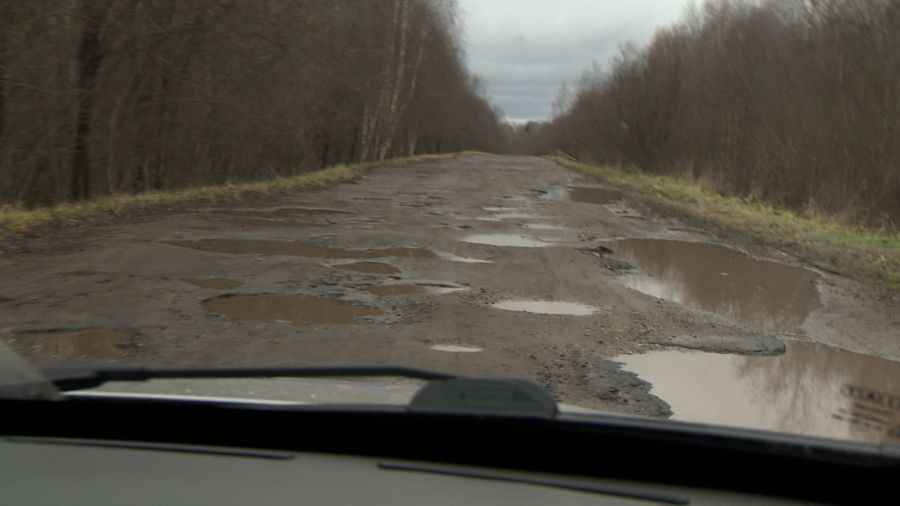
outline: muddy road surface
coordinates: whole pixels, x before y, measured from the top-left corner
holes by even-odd
[[[454,160],[380,169],[359,180],[318,191],[204,207],[78,228],[6,245],[0,260],[0,329],[7,344],[40,365],[81,363],[148,364],[163,366],[318,365],[399,364],[464,374],[526,377],[547,386],[561,401],[594,409],[691,419],[699,408],[723,403],[698,385],[727,383],[763,408],[783,396],[837,399],[813,417],[834,419],[841,393],[811,394],[804,384],[841,373],[839,385],[860,383],[882,389],[898,388],[900,345],[897,300],[855,282],[810,268],[785,253],[738,238],[715,237],[689,223],[654,211],[626,191],[608,187],[539,158],[466,155]],[[687,371],[724,370],[722,378],[689,378]],[[682,386],[674,393],[657,387],[653,381]]]

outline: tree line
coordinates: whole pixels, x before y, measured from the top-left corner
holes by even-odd
[[[519,142],[535,153],[559,149],[584,160],[694,178],[723,193],[752,198],[789,208],[838,216],[849,222],[897,230],[900,226],[900,3],[895,0],[781,0],[759,1],[717,0],[689,9],[680,24],[659,30],[647,47],[624,46],[607,68],[591,67],[574,90],[561,92],[559,113],[538,131],[520,132]]]
[[[381,160],[389,157],[467,149],[494,150],[504,135],[496,113],[483,97],[482,85],[465,69],[459,18],[454,0],[51,0],[3,0],[0,4],[0,203],[30,207],[115,193],[147,191],[290,175],[338,163]]]

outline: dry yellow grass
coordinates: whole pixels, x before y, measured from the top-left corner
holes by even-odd
[[[30,230],[45,225],[77,224],[102,216],[117,215],[129,210],[159,208],[176,205],[194,203],[231,201],[250,196],[285,193],[313,189],[358,178],[374,167],[395,166],[418,162],[435,161],[453,158],[455,154],[441,155],[423,155],[374,163],[335,166],[290,177],[282,177],[263,181],[189,188],[171,191],[111,195],[91,201],[61,204],[53,207],[30,209],[23,209],[12,206],[0,206],[0,238]]]

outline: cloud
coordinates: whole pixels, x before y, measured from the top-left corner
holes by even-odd
[[[460,0],[466,27],[466,43],[469,68],[485,80],[489,97],[511,120],[544,119],[551,115],[552,103],[562,82],[577,82],[583,71],[594,62],[603,65],[616,54],[620,45],[629,42],[641,44],[648,42],[657,28],[677,21],[688,0]]]

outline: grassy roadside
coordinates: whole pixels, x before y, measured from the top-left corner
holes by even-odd
[[[823,217],[808,216],[740,198],[723,196],[706,190],[698,183],[675,177],[653,175],[632,171],[583,164],[560,157],[549,158],[567,168],[596,178],[607,183],[629,189],[644,196],[652,203],[676,211],[696,220],[749,236],[756,240],[784,248],[820,267],[860,279],[876,280],[900,290],[900,236],[838,224]]]
[[[380,162],[349,165],[339,165],[290,177],[282,177],[263,181],[189,188],[180,190],[112,195],[85,202],[66,203],[51,207],[26,210],[8,206],[0,207],[0,239],[19,233],[26,232],[45,225],[65,225],[82,223],[105,216],[112,216],[139,209],[158,209],[182,204],[234,201],[242,198],[281,194],[318,188],[359,178],[374,168],[386,166],[402,166],[410,163],[451,159],[457,154],[441,155],[425,155],[387,160]]]

